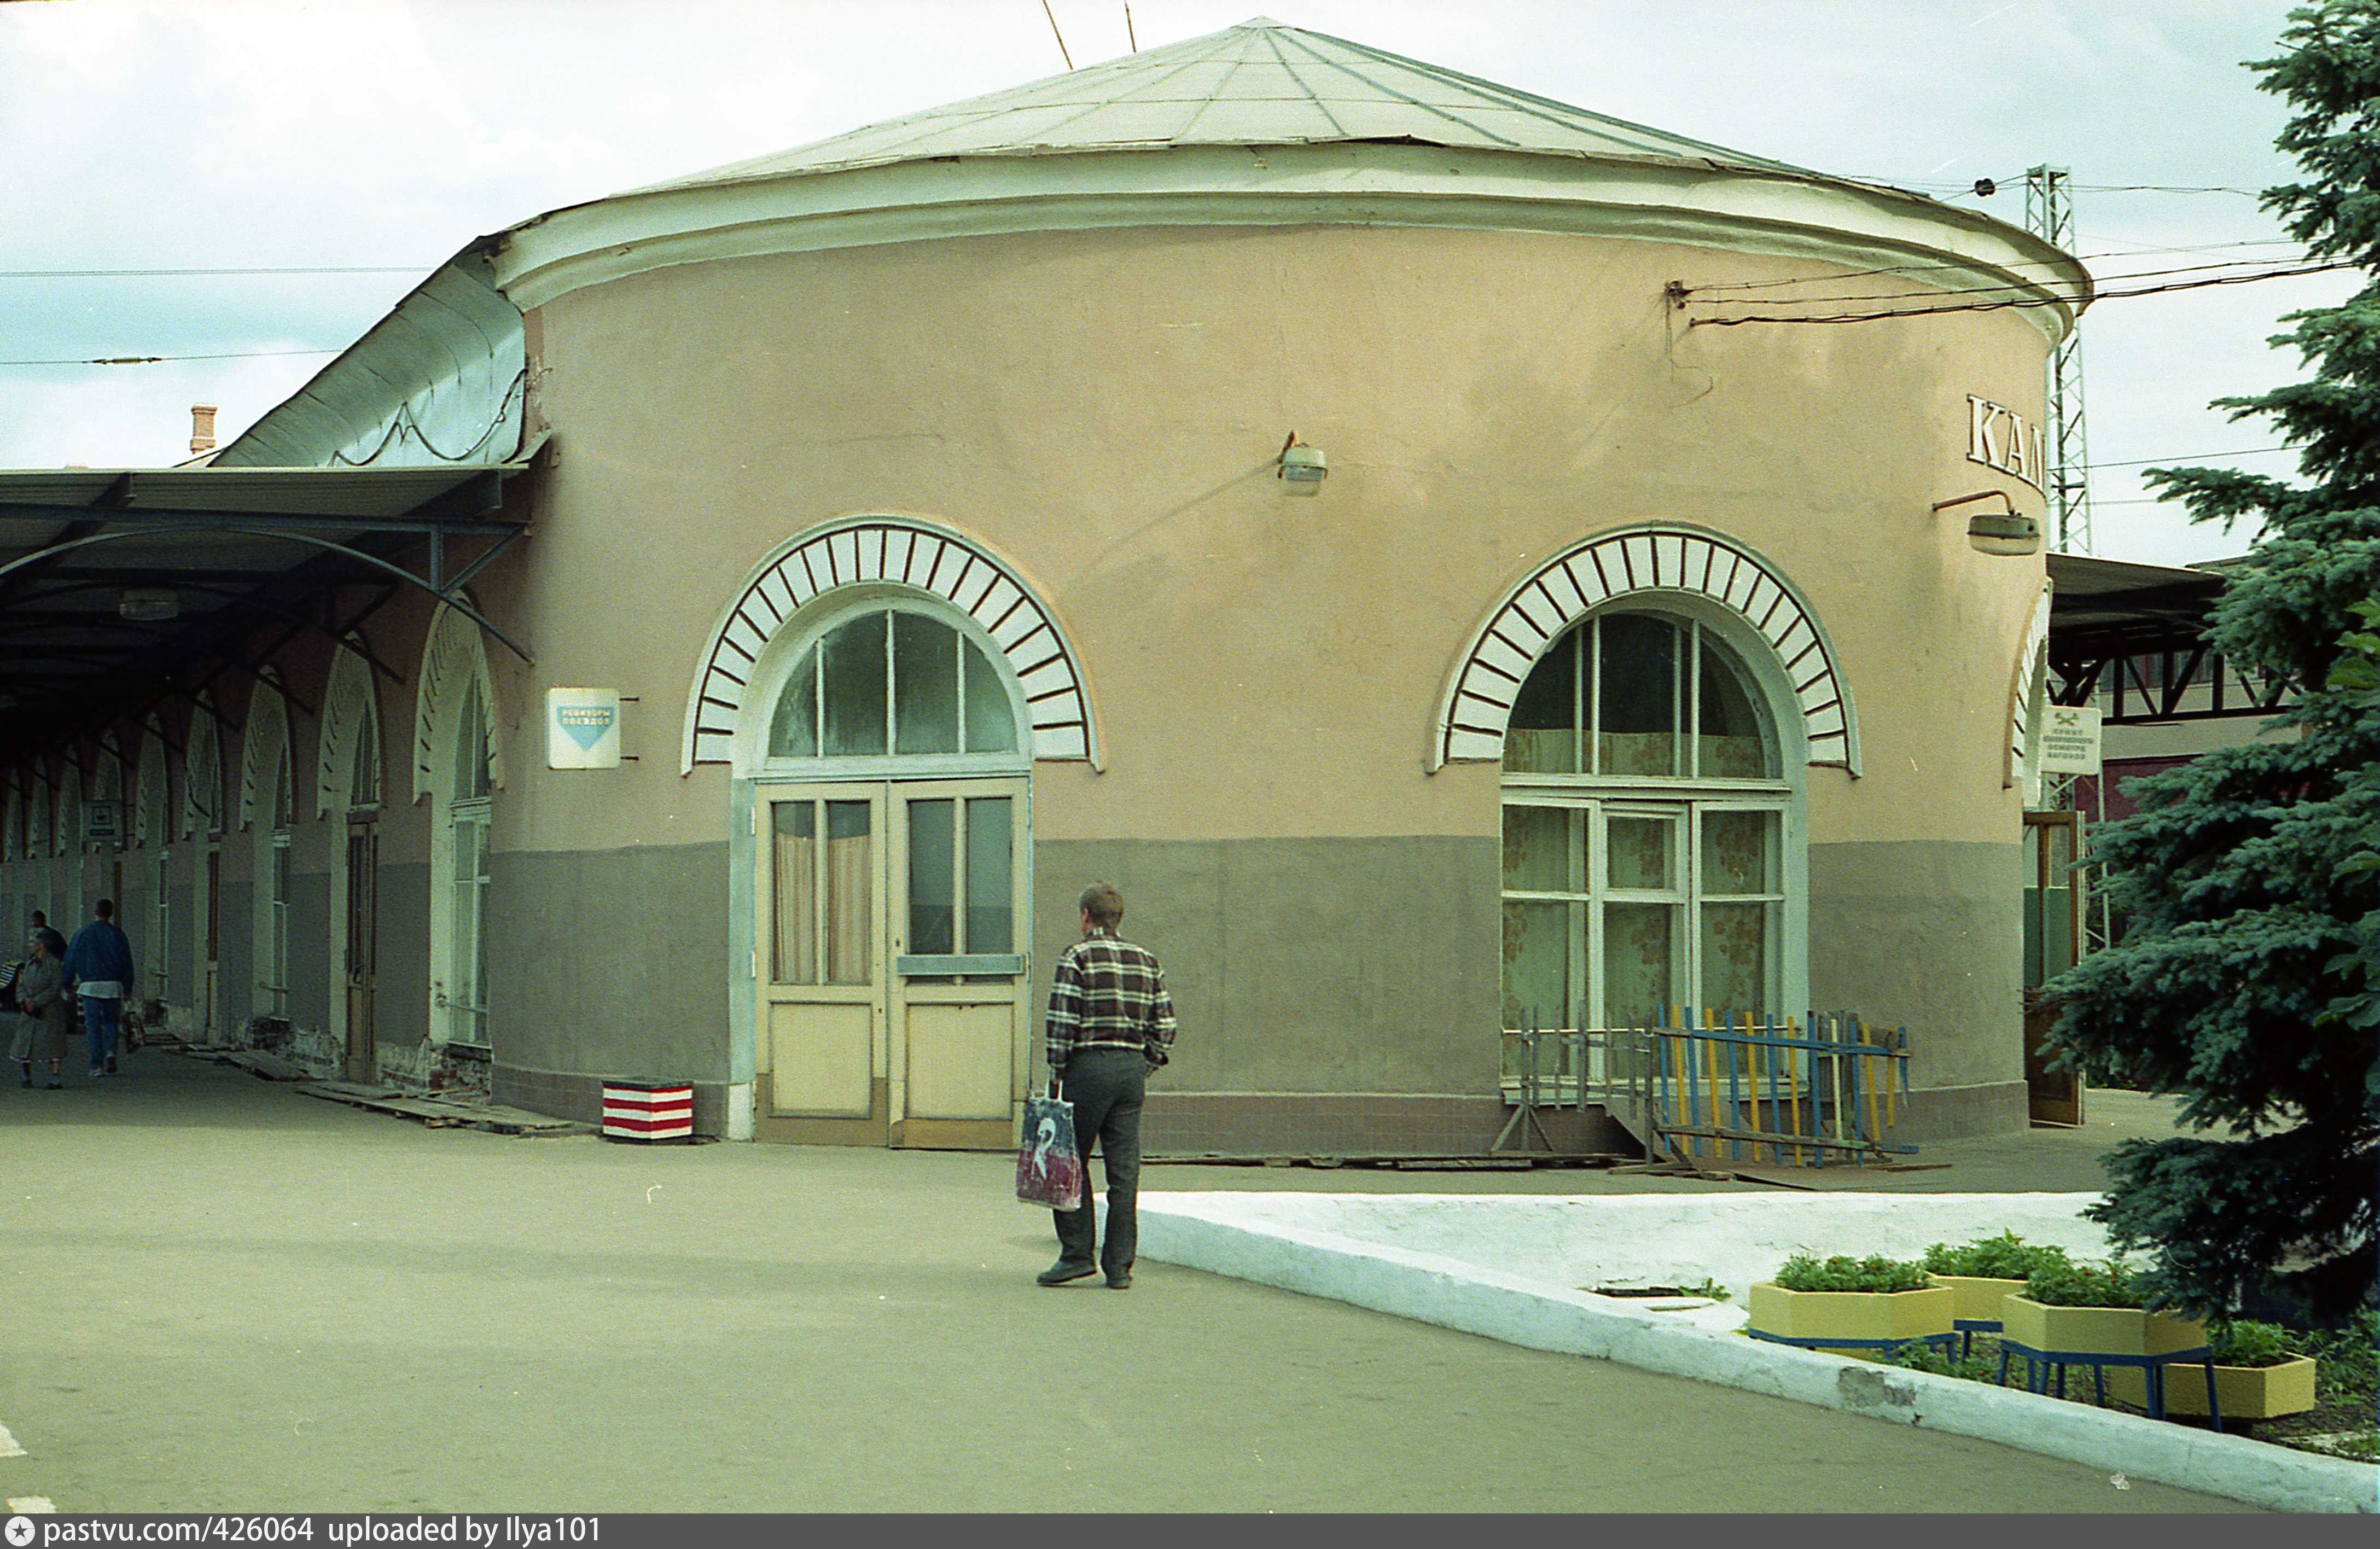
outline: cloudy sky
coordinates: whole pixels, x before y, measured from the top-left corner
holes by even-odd
[[[147,5],[0,4],[0,466],[155,465],[186,456],[190,404],[219,403],[226,439],[290,392],[464,242],[542,210],[806,141],[1063,68],[1041,0],[201,0]],[[2293,255],[2249,193],[2290,175],[2271,143],[2286,115],[2240,63],[2269,56],[2288,7],[2281,0],[1267,0],[1279,18],[1730,147],[1974,203],[1977,177],[2004,184],[1981,208],[2021,223],[2023,169],[2044,161],[2072,168],[2082,250],[2101,276]],[[2292,379],[2297,361],[2265,345],[2281,313],[2349,295],[2352,276],[2327,274],[2109,301],[2091,311],[2083,333],[2098,553],[2173,563],[2239,551],[2245,538],[2193,526],[2140,489],[2142,463],[2180,458],[2289,473],[2268,426],[2229,422],[2206,401]],[[1244,21],[1259,0],[1133,0],[1130,23],[1146,47]],[[1050,0],[1076,66],[1128,49],[1123,0]],[[89,274],[94,270],[393,266],[399,272],[186,277]],[[19,364],[122,356],[224,357],[135,366]]]

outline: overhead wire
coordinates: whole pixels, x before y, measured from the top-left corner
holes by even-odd
[[[1961,312],[2074,305],[2087,299],[2078,295],[2052,294],[1856,313],[1828,315],[1740,315],[1694,318],[1689,321],[1689,327],[1709,325],[1732,326],[1756,322],[1832,324]],[[2100,290],[2088,299],[2094,302],[2305,275],[2362,266],[2359,260],[2342,260],[2252,273],[2218,275],[2123,289]],[[1994,286],[1969,293],[1989,295]],[[1793,305],[1793,298],[1783,298],[1781,304]]]
[[[2289,238],[2267,238],[2197,247],[2142,247],[2076,255],[2055,260],[2018,260],[1996,263],[1992,267],[2008,270],[2051,269],[2116,258],[2211,252],[2251,247],[2279,246],[2303,247]],[[1829,275],[1796,276],[1760,281],[1723,282],[1687,287],[1687,291],[1766,289],[1796,284],[1820,284],[1876,275],[1949,270],[1972,272],[1978,265],[1968,263],[1923,262],[1853,270]]]
[[[34,270],[0,271],[0,279],[40,279],[342,274],[419,273],[435,265],[407,265],[404,266],[273,266]]]
[[[338,348],[298,349],[122,357],[0,360],[0,368],[70,366],[124,366],[184,361],[196,361],[341,354]]]
[[[1897,293],[1869,293],[1832,296],[1798,296],[1773,297],[1711,297],[1701,305],[1803,305],[1867,300],[1912,299],[1944,296],[1985,295],[2004,291],[2025,290],[2051,281],[2022,280],[2004,284],[1949,287]],[[2160,269],[2140,270],[2103,277],[2110,284],[2216,270],[2261,267],[2270,269],[2282,260],[2258,257]],[[1700,289],[1719,288],[1688,286],[1682,293],[1691,296]],[[1826,284],[1823,278],[1808,283]],[[2276,273],[2294,271],[2275,269]]]

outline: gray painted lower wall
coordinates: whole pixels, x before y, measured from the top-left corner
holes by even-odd
[[[254,929],[249,882],[227,877],[219,884],[218,958],[219,1003],[225,1019],[219,1033],[236,1034],[245,1029],[250,1018],[261,1013],[255,984]]]
[[[379,872],[377,899],[374,1022],[375,1043],[409,1050],[428,1036],[429,868],[425,863],[382,865]]]
[[[1123,935],[1147,945],[1163,961],[1183,1031],[1166,1084],[1183,1092],[1244,1092],[1491,1094],[1498,1089],[1500,949],[1499,841],[1489,839],[1408,837],[1385,839],[1275,839],[1204,841],[1036,841],[1035,967],[1040,995],[1057,953],[1078,934],[1076,898],[1088,881],[1111,881],[1127,900]]]
[[[491,1040],[498,1064],[512,1070],[712,1083],[728,1080],[728,848],[722,843],[571,853],[497,852],[492,859],[489,912]]]
[[[298,872],[291,877],[288,958],[288,1018],[298,1029],[321,1030],[329,1026],[329,895],[330,878],[324,873]]]
[[[1817,1009],[1855,1010],[1875,1022],[1909,1027],[1912,1087],[1955,1088],[2022,1082],[2022,845],[1921,841],[1812,845],[1809,855],[1811,998]]]

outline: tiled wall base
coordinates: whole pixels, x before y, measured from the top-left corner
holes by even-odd
[[[498,1063],[493,1066],[492,1098],[494,1103],[597,1126],[601,1123],[601,1091],[605,1078],[569,1073],[521,1070]],[[718,1137],[725,1132],[726,1090],[724,1083],[693,1083],[694,1100],[693,1128],[697,1136]]]
[[[1144,1112],[1143,1148],[1150,1156],[1486,1156],[1514,1110],[1500,1097],[1488,1095],[1252,1094],[1151,1094]],[[1548,1137],[1561,1153],[1639,1154],[1640,1149],[1623,1129],[1599,1110],[1539,1109]],[[1520,1149],[1517,1134],[1507,1149]],[[1545,1149],[1531,1137],[1531,1148]]]

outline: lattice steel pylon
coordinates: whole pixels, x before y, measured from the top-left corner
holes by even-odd
[[[2049,510],[2049,530],[2056,551],[2090,554],[2093,545],[2079,324],[2052,351],[2046,368],[2046,440],[2048,455],[2043,481]],[[2075,218],[2070,170],[2043,164],[2026,172],[2024,222],[2027,230],[2072,256],[2076,251]]]

